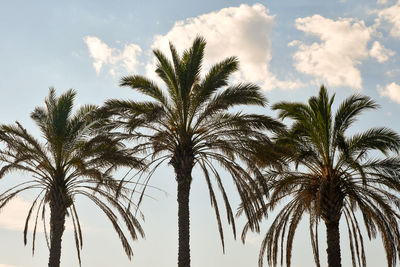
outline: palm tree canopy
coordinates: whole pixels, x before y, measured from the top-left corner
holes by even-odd
[[[106,214],[120,238],[126,253],[130,258],[133,253],[128,240],[123,231],[117,218],[121,217],[123,222],[127,227],[129,235],[132,239],[136,239],[138,235],[144,236],[143,230],[129,208],[131,204],[130,196],[131,192],[127,185],[113,178],[112,173],[117,167],[124,166],[131,168],[141,167],[142,163],[136,158],[132,156],[132,150],[125,147],[119,139],[94,130],[93,126],[98,122],[94,113],[99,109],[92,105],[82,106],[73,114],[73,104],[76,93],[72,89],[57,97],[54,89],[50,88],[49,96],[45,99],[45,107],[38,107],[31,113],[31,117],[40,129],[44,142],[35,138],[19,123],[11,125],[0,125],[0,138],[6,147],[0,152],[0,160],[4,163],[0,171],[1,178],[13,171],[21,171],[32,175],[28,181],[11,188],[0,195],[0,209],[20,193],[26,190],[34,190],[39,193],[34,200],[27,216],[24,233],[24,241],[26,245],[29,220],[34,217],[33,242],[33,253],[38,220],[38,216],[42,218],[45,227],[46,204],[59,201],[62,209],[72,218],[79,262],[80,263],[80,250],[82,246],[82,234],[78,216],[75,205],[75,198],[79,195],[86,197],[92,201]],[[50,247],[48,239],[46,234],[47,243]]]
[[[361,230],[361,220],[364,225],[369,239],[374,238],[379,233],[385,248],[388,266],[396,266],[397,255],[400,255],[399,202],[398,194],[400,189],[400,159],[396,155],[400,149],[400,136],[388,127],[374,128],[351,135],[345,133],[362,112],[375,109],[379,106],[367,96],[353,95],[343,101],[334,114],[332,107],[334,96],[329,97],[326,88],[322,86],[317,97],[311,97],[307,104],[301,103],[281,102],[274,105],[273,109],[278,110],[280,119],[290,118],[293,123],[287,133],[278,137],[277,143],[293,152],[286,154],[289,165],[281,171],[271,169],[266,172],[265,177],[270,189],[268,209],[258,210],[257,216],[250,219],[243,233],[243,239],[249,226],[260,221],[269,209],[274,209],[277,205],[281,208],[263,240],[260,252],[259,265],[263,265],[263,257],[266,252],[269,265],[277,266],[279,250],[283,264],[283,243],[286,239],[286,265],[290,267],[292,245],[296,228],[306,213],[310,217],[310,236],[316,263],[319,267],[318,224],[321,219],[327,224],[344,217],[348,230],[353,266],[366,266],[363,236]],[[361,213],[361,218],[355,215],[357,211]]]
[[[231,74],[238,70],[238,60],[234,57],[227,58],[211,67],[205,75],[201,75],[202,62],[206,43],[203,38],[197,37],[194,41],[192,47],[179,55],[174,46],[170,44],[171,60],[159,50],[153,51],[157,61],[156,73],[166,86],[161,88],[154,82],[145,77],[138,75],[122,77],[120,85],[129,87],[149,97],[150,101],[116,100],[107,101],[105,107],[116,119],[111,127],[124,129],[120,135],[137,142],[134,149],[148,153],[151,162],[150,166],[155,167],[150,174],[165,160],[172,165],[176,171],[186,167],[190,172],[195,165],[199,166],[203,173],[209,190],[211,203],[215,211],[222,243],[224,247],[220,214],[215,195],[212,178],[214,175],[216,184],[221,192],[227,213],[227,219],[232,225],[235,234],[234,215],[223,185],[223,180],[214,164],[217,163],[230,173],[242,199],[246,200],[250,191],[248,185],[252,183],[252,174],[260,175],[254,163],[255,144],[260,142],[272,144],[264,131],[281,132],[284,126],[267,115],[251,114],[233,110],[242,105],[255,105],[263,107],[267,104],[266,99],[258,86],[250,83],[241,83],[229,86],[229,78]],[[241,166],[241,161],[249,167],[250,172]],[[273,159],[273,155],[265,153],[265,157]],[[245,212],[253,212],[250,207]]]

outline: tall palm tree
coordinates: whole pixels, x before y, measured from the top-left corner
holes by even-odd
[[[163,162],[167,161],[174,168],[177,187],[179,241],[178,267],[190,267],[189,220],[189,200],[192,178],[192,169],[197,165],[202,171],[209,190],[211,204],[215,210],[222,245],[224,249],[224,240],[219,208],[217,204],[212,178],[213,175],[224,200],[228,220],[235,234],[234,216],[223,184],[223,180],[215,166],[217,162],[229,172],[241,198],[245,201],[249,196],[249,186],[252,182],[251,173],[259,174],[251,159],[255,152],[251,147],[253,143],[261,139],[266,143],[270,140],[264,135],[263,130],[279,131],[283,128],[282,124],[267,116],[251,114],[229,110],[242,105],[252,105],[265,106],[267,101],[257,85],[245,83],[228,86],[228,80],[231,74],[238,69],[238,60],[234,57],[228,58],[213,66],[202,79],[201,74],[202,60],[206,43],[203,38],[197,37],[190,48],[180,56],[174,46],[170,44],[172,62],[159,50],[153,51],[157,61],[156,73],[165,84],[165,90],[161,89],[156,83],[140,75],[122,77],[120,85],[129,87],[149,97],[149,101],[110,100],[106,102],[106,109],[116,116],[115,127],[124,129],[123,134],[128,139],[137,141],[135,149],[149,154],[151,171],[145,182],[147,184],[154,170]],[[246,163],[251,172],[242,167],[241,162]],[[251,213],[251,207],[245,211]]]
[[[46,205],[50,207],[50,224],[49,239],[45,228],[46,238],[50,253],[48,267],[60,267],[61,243],[67,215],[72,219],[79,263],[81,263],[80,252],[82,245],[82,236],[80,224],[76,208],[76,196],[81,195],[93,201],[106,215],[111,222],[121,241],[124,249],[129,258],[133,255],[127,236],[121,228],[118,218],[121,217],[128,230],[128,234],[133,240],[137,238],[138,233],[143,236],[143,230],[129,207],[131,206],[130,191],[126,184],[112,178],[112,173],[119,165],[134,168],[141,166],[141,162],[132,156],[132,151],[125,148],[120,140],[101,133],[95,132],[92,128],[97,122],[93,115],[97,108],[91,105],[82,106],[74,115],[72,112],[74,99],[76,94],[72,89],[57,97],[54,89],[50,88],[49,97],[45,100],[45,107],[38,107],[31,113],[31,117],[39,127],[44,139],[44,143],[34,137],[18,122],[14,125],[1,125],[0,130],[0,140],[4,142],[4,148],[0,153],[0,159],[4,164],[0,171],[0,177],[4,177],[8,173],[14,171],[20,171],[32,174],[32,178],[6,191],[0,195],[0,209],[20,193],[27,190],[33,190],[38,193],[27,215],[24,233],[24,241],[26,245],[29,220],[34,216],[33,243],[33,254],[35,245],[35,236],[40,215],[45,226]]]
[[[325,224],[326,228],[328,267],[341,267],[341,257],[339,224],[343,217],[347,226],[353,266],[366,266],[363,235],[360,227],[363,221],[369,240],[380,234],[386,253],[388,266],[396,266],[396,259],[400,252],[399,206],[400,180],[400,158],[392,156],[390,152],[400,152],[400,136],[389,128],[374,128],[351,135],[346,132],[362,112],[375,109],[379,106],[367,96],[352,95],[343,101],[334,115],[332,108],[334,96],[329,97],[326,89],[322,86],[317,97],[311,97],[307,104],[301,103],[280,102],[274,105],[273,109],[278,110],[280,119],[290,118],[293,124],[286,134],[280,136],[277,141],[292,153],[287,153],[287,160],[292,163],[280,171],[270,169],[265,176],[270,189],[268,208],[258,210],[257,216],[251,217],[243,233],[244,238],[248,227],[258,223],[266,212],[278,206],[280,210],[265,236],[260,249],[259,265],[262,266],[265,251],[269,265],[276,266],[279,252],[283,264],[283,250],[286,250],[286,265],[290,267],[292,246],[296,229],[302,218],[308,213],[310,222],[309,229],[316,266],[320,266],[318,242],[318,225],[321,219]],[[361,218],[355,214],[361,212]]]

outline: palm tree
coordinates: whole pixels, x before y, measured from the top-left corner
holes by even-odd
[[[270,142],[263,132],[265,130],[279,131],[283,128],[282,124],[267,116],[243,113],[239,111],[234,112],[229,109],[242,105],[252,105],[265,106],[266,100],[257,85],[245,83],[228,86],[229,76],[238,69],[238,60],[234,57],[228,58],[213,66],[203,79],[200,74],[206,41],[198,36],[192,46],[180,56],[174,46],[170,44],[172,62],[159,50],[153,51],[157,61],[156,73],[165,84],[165,90],[161,89],[156,83],[140,75],[122,77],[120,85],[129,87],[149,97],[150,101],[110,100],[106,102],[106,109],[117,117],[113,127],[124,129],[122,136],[137,141],[135,149],[149,154],[151,171],[144,183],[147,184],[153,172],[163,162],[167,161],[174,168],[177,187],[179,241],[178,267],[190,267],[189,220],[189,200],[192,178],[192,169],[197,165],[202,171],[208,187],[211,203],[215,210],[222,246],[224,250],[224,240],[219,208],[217,204],[212,178],[213,175],[224,200],[228,220],[235,234],[234,217],[223,182],[215,163],[219,164],[229,172],[241,198],[245,201],[249,196],[249,186],[252,182],[251,173],[258,174],[252,159],[255,152],[251,145],[261,139],[265,142]],[[242,168],[241,162],[247,164],[251,171]],[[245,211],[251,213],[251,207]]]
[[[45,228],[47,243],[49,247],[49,267],[60,267],[61,243],[65,225],[66,215],[72,219],[79,263],[81,263],[80,252],[82,245],[82,236],[80,224],[76,208],[76,196],[81,195],[93,201],[106,215],[111,222],[121,241],[124,249],[129,258],[133,255],[127,236],[121,228],[117,218],[121,217],[129,235],[133,240],[137,238],[138,233],[143,236],[143,230],[129,207],[131,203],[130,192],[126,184],[112,178],[112,173],[119,165],[134,168],[141,166],[141,162],[131,155],[132,151],[123,147],[121,140],[96,132],[92,128],[97,122],[93,113],[98,109],[91,105],[82,106],[76,113],[72,115],[73,103],[76,94],[73,90],[69,90],[57,98],[52,87],[45,102],[45,107],[38,107],[31,113],[31,117],[39,127],[45,142],[42,142],[34,137],[18,122],[14,125],[1,125],[0,130],[0,140],[4,142],[4,148],[0,153],[0,159],[5,163],[0,171],[0,177],[4,177],[8,172],[19,171],[30,173],[33,177],[28,181],[11,188],[0,195],[0,209],[20,193],[27,190],[33,190],[38,193],[32,204],[26,219],[24,234],[24,242],[26,246],[29,221],[34,216],[33,243],[33,254],[34,251],[38,217],[42,217],[44,227],[46,227],[45,217],[47,204],[50,209],[50,228],[49,239]]]
[[[363,235],[361,229],[362,220],[369,239],[374,238],[379,232],[385,249],[388,266],[396,266],[396,256],[400,254],[399,207],[400,202],[398,195],[400,188],[400,158],[390,156],[390,152],[400,152],[400,136],[389,128],[374,128],[352,135],[345,133],[363,111],[376,109],[378,105],[367,96],[353,95],[343,101],[334,115],[332,109],[334,96],[329,98],[326,88],[322,86],[317,97],[311,97],[307,104],[299,103],[281,102],[274,105],[273,109],[278,110],[280,119],[290,118],[292,122],[290,130],[276,141],[288,149],[287,158],[291,164],[279,171],[271,169],[264,174],[270,190],[268,208],[258,210],[255,216],[250,219],[243,233],[244,238],[248,228],[258,223],[268,210],[273,210],[278,204],[280,209],[264,238],[260,249],[259,266],[262,266],[265,251],[269,265],[276,266],[279,252],[283,264],[283,250],[286,249],[286,265],[290,266],[293,240],[298,224],[307,213],[310,221],[309,229],[316,266],[320,266],[318,243],[318,225],[321,219],[325,223],[326,229],[328,266],[333,267],[341,266],[341,257],[339,223],[343,217],[347,226],[353,266],[366,266]],[[379,152],[386,156],[380,158]],[[361,212],[361,218],[355,214]]]

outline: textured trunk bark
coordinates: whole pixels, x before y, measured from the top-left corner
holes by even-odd
[[[331,178],[329,175],[321,188],[321,198],[320,200],[321,214],[326,226],[327,244],[328,267],[341,267],[340,235],[339,228],[339,224],[341,216],[341,211],[343,206],[344,194],[342,191],[340,184],[340,180]]]
[[[174,155],[171,159],[170,163],[174,168],[176,176],[177,186],[178,217],[178,247],[179,245],[178,254],[178,267],[190,267],[190,223],[189,202],[190,190],[192,178],[192,171],[194,164],[193,144],[190,136],[185,132],[180,132],[181,141],[174,152]]]
[[[64,228],[65,222],[65,218],[66,214],[64,206],[62,200],[51,200],[50,205],[50,249],[49,262],[48,267],[60,267],[61,247],[62,237],[65,227]]]
[[[327,247],[328,263],[328,267],[341,267],[341,259],[340,242],[339,221],[335,221],[331,222],[327,222],[325,223],[326,227],[327,237]]]
[[[180,181],[178,180],[177,196],[178,206],[178,220],[179,242],[178,263],[178,267],[190,267],[190,223],[189,202],[191,179],[183,179]]]

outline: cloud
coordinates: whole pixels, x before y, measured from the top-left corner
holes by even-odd
[[[16,197],[1,210],[0,223],[0,228],[6,228],[4,229],[23,231],[27,214],[31,206],[31,203],[21,198]]]
[[[236,79],[259,83],[263,88],[268,90],[276,87],[289,88],[294,88],[298,86],[299,82],[287,81],[281,81],[270,71],[271,51],[271,42],[270,33],[274,23],[274,16],[270,14],[268,9],[259,3],[252,6],[243,4],[238,7],[231,7],[222,9],[218,11],[205,14],[192,18],[176,22],[170,31],[164,35],[156,35],[152,47],[153,49],[157,48],[162,50],[165,54],[169,55],[169,40],[173,43],[178,51],[182,51],[190,46],[194,38],[198,35],[205,37],[207,42],[204,61],[203,69],[205,69],[229,56],[238,56],[240,63],[240,70]],[[155,60],[147,64],[146,68],[148,76],[154,78]]]
[[[399,104],[400,104],[400,85],[394,82],[390,83],[392,84],[385,85],[387,86],[384,88],[378,86],[378,91],[380,95],[384,97],[388,97],[390,100]]]
[[[0,214],[0,228],[11,230],[19,231],[23,231],[25,226],[25,221],[32,203],[32,202],[27,201],[20,197],[16,197],[8,203],[5,207],[1,209]],[[41,214],[39,214],[37,232],[43,232],[43,223],[41,220]],[[73,231],[73,223],[69,219],[65,225],[66,231]],[[33,231],[33,221],[37,213],[31,215],[30,223],[29,227],[29,231]],[[81,226],[85,231],[93,229],[90,227],[86,227],[84,223],[81,222]],[[46,217],[46,223],[49,224],[49,212],[47,212]],[[49,225],[47,225],[47,230],[50,230]],[[49,211],[49,209],[46,210]]]
[[[392,78],[400,75],[400,69],[398,68],[396,69],[391,69],[387,71],[386,71],[385,75]]]
[[[386,0],[377,0],[377,4],[379,4],[383,5],[388,3],[388,1]]]
[[[114,76],[121,70],[121,68],[128,72],[136,72],[139,64],[138,57],[142,54],[142,50],[139,45],[133,44],[126,44],[123,50],[118,49],[109,47],[109,46],[97,37],[93,36],[86,36],[84,40],[89,50],[90,56],[94,59],[93,66],[95,69],[97,74],[99,74],[103,66],[108,65],[109,69],[109,73]]]
[[[378,13],[379,18],[386,21],[387,22],[391,25],[390,34],[391,36],[395,37],[400,38],[400,0],[397,3],[392,6],[391,6],[380,11]]]
[[[263,239],[259,234],[256,234],[251,232],[247,234],[245,242],[247,243],[245,244],[250,244],[256,247],[259,247]]]
[[[376,58],[376,60],[380,63],[387,61],[389,58],[390,57],[395,55],[395,52],[389,49],[387,49],[377,41],[376,40],[373,44],[372,48],[370,50],[370,56]]]
[[[359,89],[362,87],[362,80],[360,71],[357,67],[362,61],[368,57],[369,53],[367,46],[373,32],[373,28],[366,26],[363,21],[359,21],[352,18],[340,18],[336,20],[325,18],[319,15],[313,15],[315,16],[296,19],[296,25],[297,29],[321,40],[308,45],[305,42],[296,40],[289,45],[298,46],[298,51],[293,55],[295,68],[299,71],[306,74],[313,75],[318,83],[325,83],[331,86],[347,86]]]
[[[26,216],[32,204],[30,202],[26,201],[21,198],[17,197],[9,203],[1,210],[0,223],[0,227],[11,230],[19,230],[23,231],[24,229]]]
[[[17,267],[17,266],[5,264],[0,264],[0,267]]]

